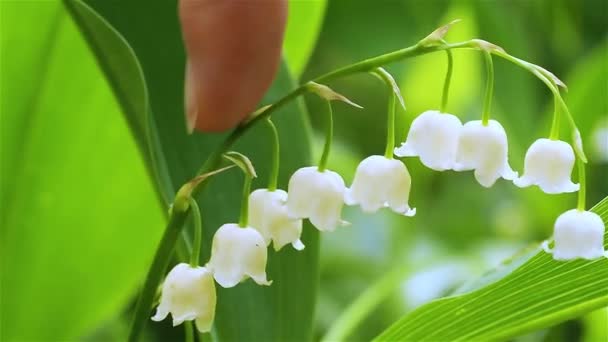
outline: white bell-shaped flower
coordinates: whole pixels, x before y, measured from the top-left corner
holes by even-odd
[[[267,246],[262,235],[256,229],[249,227],[241,227],[236,224],[223,224],[216,232],[213,239],[211,253],[211,257],[207,265],[213,273],[216,281],[224,288],[230,288],[249,277],[253,279],[258,285],[270,285],[271,281],[267,281],[265,269],[267,260]]]
[[[185,263],[180,263],[173,268],[168,274],[163,284],[160,302],[155,315],[151,319],[155,321],[162,321],[170,312],[172,316],[174,326],[178,325],[185,321],[195,320],[195,325],[200,332],[209,332],[212,326],[215,314],[216,300],[216,291],[213,276],[209,269],[205,267],[193,267]]]
[[[434,170],[441,171],[447,170],[452,168],[455,160],[462,124],[458,117],[454,115],[440,112],[435,110],[430,110],[424,112],[414,119],[410,128],[406,141],[399,147],[394,149],[394,154],[399,157],[404,157],[419,156],[420,160],[425,166]]]
[[[575,192],[579,190],[580,186],[574,183],[569,179],[575,162],[575,156],[572,148],[567,142],[542,138],[535,141],[530,147],[526,153],[525,158],[523,176],[514,180],[514,184],[520,187],[525,187],[533,185],[538,185],[542,191],[549,194],[553,194]]]
[[[349,205],[354,205],[359,204],[363,212],[372,213],[383,207],[390,207],[393,211],[406,216],[414,216],[417,210],[410,208],[408,203],[411,184],[411,177],[406,167],[401,161],[387,158],[379,155],[373,155],[365,159],[358,165],[352,186],[345,193],[345,203]]]
[[[302,231],[302,220],[290,218],[287,213],[287,206],[286,204],[288,196],[286,192],[279,189],[272,191],[265,189],[257,189],[250,194],[249,199],[249,225],[259,231],[264,238],[267,245],[273,242],[273,246],[276,251],[280,250],[283,246],[289,243],[297,250],[301,250],[305,247],[300,238]]]
[[[608,256],[604,250],[603,242],[605,229],[604,224],[600,216],[592,212],[573,209],[560,215],[555,222],[554,231],[554,248],[552,251],[548,249],[547,242],[542,246],[546,251],[553,254],[553,258],[557,260],[570,260],[580,258],[591,260],[605,256]]]
[[[316,166],[299,168],[291,177],[288,186],[288,196],[287,203],[288,215],[292,218],[301,219],[308,218],[313,225],[321,231],[331,231],[335,230],[337,226],[348,224],[341,220],[341,212],[344,202],[345,185],[341,176],[335,172],[328,170],[320,172]]]
[[[458,146],[458,150],[454,167],[454,171],[463,171],[474,170],[474,174],[477,181],[484,187],[490,187],[501,177],[508,180],[514,180],[517,176],[517,172],[513,171],[508,162],[508,145],[506,132],[500,123],[494,120],[489,120],[488,125],[484,126],[481,120],[476,120],[465,123],[462,128]]]

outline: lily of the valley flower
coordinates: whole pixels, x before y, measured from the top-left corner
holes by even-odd
[[[429,168],[439,171],[451,169],[455,160],[462,123],[456,116],[434,110],[429,110],[421,114],[413,121],[406,140],[402,145],[394,150],[395,156],[404,157],[419,156],[422,163]]]
[[[605,228],[604,224],[600,216],[592,212],[573,209],[560,215],[555,222],[554,231],[554,250],[549,250],[546,243],[543,246],[546,251],[553,254],[554,259],[559,260],[570,260],[580,258],[591,260],[599,258],[604,256],[608,256],[604,250],[603,243]]]
[[[300,238],[302,231],[302,220],[290,218],[287,213],[287,206],[286,204],[288,196],[286,192],[279,189],[272,191],[265,189],[257,189],[250,194],[249,199],[249,225],[259,231],[263,237],[267,245],[273,242],[274,249],[277,251],[290,242],[296,250],[301,250],[305,247]]]
[[[341,212],[344,202],[345,185],[341,176],[335,172],[329,170],[319,171],[316,166],[300,168],[291,176],[288,187],[288,196],[287,203],[288,215],[293,218],[300,219],[308,218],[313,225],[321,231],[331,231],[335,230],[337,226],[348,224],[341,220]]]
[[[152,320],[159,321],[165,319],[168,314],[171,313],[174,326],[178,325],[185,321],[195,320],[195,325],[200,332],[210,332],[215,315],[216,297],[216,291],[212,273],[205,267],[193,267],[185,263],[180,263],[173,268],[168,274],[162,287],[162,291],[160,303]]]
[[[543,138],[535,141],[528,150],[525,157],[523,176],[514,180],[514,184],[520,187],[525,187],[533,185],[538,185],[544,193],[553,194],[575,192],[579,190],[580,186],[574,183],[569,179],[575,162],[575,157],[573,149],[568,143],[558,140],[552,140]]]
[[[249,277],[253,279],[258,285],[270,285],[271,281],[267,281],[265,269],[267,260],[267,252],[266,243],[262,235],[256,230],[250,227],[241,227],[237,224],[223,224],[216,232],[213,239],[211,253],[211,257],[207,265],[213,273],[215,279],[222,287],[227,288],[232,287]]]
[[[373,155],[363,160],[357,168],[353,183],[350,189],[347,189],[345,193],[345,203],[349,205],[354,205],[359,204],[364,212],[372,213],[383,207],[390,207],[393,211],[406,216],[414,216],[416,211],[410,208],[408,202],[411,183],[411,178],[405,165],[400,161],[377,155]]]
[[[508,149],[507,136],[505,131],[501,124],[494,120],[489,120],[487,125],[483,125],[481,120],[476,120],[465,123],[462,128],[458,146],[458,150],[454,167],[454,171],[461,171],[474,170],[474,174],[477,181],[484,187],[490,187],[501,177],[508,180],[512,180],[517,177],[517,173],[512,170],[508,162]]]

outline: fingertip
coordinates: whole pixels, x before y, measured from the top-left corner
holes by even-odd
[[[287,2],[283,0],[269,0],[261,3],[241,2],[227,2],[207,0],[181,0],[179,7],[181,24],[188,57],[185,80],[185,98],[186,126],[190,130],[217,132],[233,128],[254,111],[262,97],[270,86],[278,69],[287,13]]]

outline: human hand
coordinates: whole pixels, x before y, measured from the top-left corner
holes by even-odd
[[[234,127],[253,111],[272,82],[279,66],[287,13],[287,0],[246,0],[234,1],[212,0],[179,0],[179,14],[187,55],[185,86],[185,98],[186,120],[189,133],[194,130],[205,131],[222,131]]]

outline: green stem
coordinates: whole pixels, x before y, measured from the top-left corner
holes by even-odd
[[[325,142],[321,158],[319,162],[318,168],[319,172],[323,172],[326,168],[328,157],[331,149],[333,134],[333,112],[331,104],[331,101],[327,100],[328,109],[326,127],[326,133]]]
[[[580,188],[578,194],[578,203],[577,207],[579,211],[584,211],[586,207],[586,184],[585,165],[584,161],[580,158],[577,158],[578,168],[579,182]]]
[[[247,174],[244,174],[245,179],[244,180],[242,196],[241,207],[241,211],[240,215],[239,226],[243,228],[247,227],[248,223],[248,202],[251,186],[252,181],[252,177]]]
[[[389,159],[393,159],[393,155],[395,143],[395,116],[396,98],[396,94],[392,90],[392,88],[389,88],[389,93],[390,91],[388,104],[387,127],[387,137],[386,146],[384,156]]]
[[[139,336],[149,318],[154,296],[168,265],[178,236],[183,226],[189,210],[181,212],[174,212],[170,215],[168,223],[155,254],[152,264],[149,269],[136,306],[134,320],[132,324],[129,336],[128,341],[134,342],[138,341]]]
[[[483,51],[486,67],[487,80],[483,107],[482,118],[482,125],[487,126],[489,122],[490,117],[491,105],[493,95],[494,77],[494,70],[492,58],[490,51],[482,50]]]
[[[554,111],[551,128],[549,139],[554,140],[558,140],[559,138],[560,126],[561,117],[559,107],[559,103],[558,98],[554,96]]]
[[[378,76],[383,80],[387,87],[389,92],[389,97],[387,111],[387,125],[386,146],[384,156],[389,159],[393,159],[393,154],[395,142],[395,114],[396,96],[395,91],[393,88],[393,81],[390,75],[386,71],[379,69],[374,73]]]
[[[193,268],[199,266],[200,258],[200,253],[202,241],[202,222],[201,218],[200,209],[195,199],[191,197],[189,200],[190,207],[191,207],[192,218],[194,225],[194,236],[191,256],[190,260],[190,264]]]
[[[272,142],[273,146],[272,155],[272,165],[271,172],[269,177],[268,188],[269,191],[275,191],[277,188],[279,171],[280,157],[280,144],[278,132],[276,127],[270,118],[266,119],[268,124],[271,129],[271,132],[273,136],[273,140]]]
[[[192,321],[187,321],[185,322],[184,323],[184,336],[185,342],[195,342],[194,335],[194,325],[193,327]]]
[[[453,58],[451,50],[445,50],[447,57],[447,70],[445,78],[442,96],[442,100],[440,110],[441,113],[446,113],[446,111],[448,100],[449,89],[451,81],[453,69]]]

